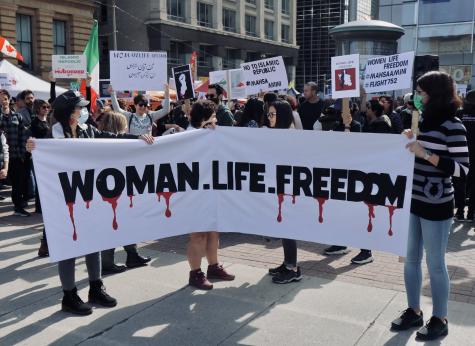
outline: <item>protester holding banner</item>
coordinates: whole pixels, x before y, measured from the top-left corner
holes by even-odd
[[[216,114],[217,122],[218,126],[234,126],[235,121],[233,115],[229,109],[223,104],[224,90],[221,85],[217,84],[212,84],[208,86],[208,91],[206,97],[209,100],[213,101],[217,106]]]
[[[469,158],[465,128],[460,120],[455,115],[460,102],[456,94],[454,80],[447,74],[436,70],[425,74],[417,80],[417,93],[414,100],[422,112],[422,118],[417,139],[406,146],[416,155],[407,252],[404,269],[404,276],[408,303],[408,307],[400,316],[392,322],[392,330],[405,330],[423,325],[423,316],[420,304],[422,277],[421,263],[424,247],[429,274],[433,307],[432,316],[426,325],[417,332],[417,339],[425,341],[439,338],[448,334],[448,305],[450,282],[445,261],[445,254],[454,214],[454,193],[451,177],[467,178],[469,163]],[[411,130],[405,130],[407,137],[411,139],[415,136]]]
[[[209,290],[213,288],[213,284],[207,279],[212,279],[228,281],[234,280],[235,276],[227,272],[225,268],[220,264],[218,259],[219,237],[219,232],[200,232],[198,233],[191,233],[188,243],[187,250],[187,255],[191,270],[189,276],[189,285],[202,290]],[[187,130],[208,129],[215,129],[217,121],[215,112],[216,108],[215,102],[208,100],[200,101],[193,104],[190,115],[190,125]],[[209,264],[206,276],[201,269],[201,261],[204,254]]]
[[[0,122],[0,128],[5,134],[9,148],[9,176],[12,186],[12,201],[14,205],[14,211],[17,216],[27,217],[31,215],[25,209],[28,199],[28,181],[31,163],[31,159],[26,150],[25,144],[29,135],[29,131],[23,119],[22,115],[15,112],[10,108],[10,96],[7,90],[0,90],[1,111]]]
[[[291,106],[294,120],[293,122],[294,124],[294,128],[297,129],[302,130],[303,128],[302,122],[300,116],[300,115],[297,110],[298,110],[298,103],[296,98],[292,96],[286,94],[285,99],[290,105]]]
[[[318,92],[318,88],[316,82],[308,82],[304,87],[304,93],[305,101],[300,106],[298,110],[303,125],[303,129],[308,130],[312,130],[315,123],[320,117],[323,109],[323,101],[319,99]]]
[[[110,85],[109,90],[111,97],[113,109],[125,115],[128,123],[128,130],[130,134],[138,135],[151,134],[155,122],[168,114],[170,101],[169,96],[169,87],[166,83],[165,88],[165,97],[162,103],[162,109],[157,111],[151,112],[149,110],[149,100],[143,95],[138,95],[134,97],[135,113],[126,111],[120,107],[117,99],[117,95],[114,89]]]
[[[18,103],[17,113],[21,114],[23,118],[25,126],[29,126],[34,116],[33,107],[33,103],[35,99],[34,94],[31,90],[24,90],[18,94],[17,97],[17,105]]]
[[[92,126],[85,124],[86,119],[82,115],[82,109],[89,103],[78,92],[68,91],[59,96],[55,101],[53,105],[54,111],[53,115],[57,122],[52,128],[52,138],[126,138],[135,139],[140,138],[151,144],[155,140],[149,135],[115,134],[99,130]],[[75,280],[75,258],[72,258],[58,262],[58,267],[59,275],[64,293],[62,304],[63,311],[67,311],[79,315],[88,315],[92,313],[91,305],[84,303],[78,295]],[[100,254],[96,252],[86,255],[86,262],[90,284],[89,297],[89,302],[93,304],[97,304],[104,307],[113,307],[117,305],[117,301],[106,293],[101,278],[101,263]],[[34,139],[28,139],[27,150],[30,152],[35,149],[35,144]]]
[[[282,243],[284,252],[284,262],[278,267],[269,269],[269,275],[273,276],[271,281],[277,284],[284,284],[296,281],[300,281],[302,277],[301,271],[299,266],[297,266],[297,244],[296,240],[290,239],[282,239]],[[271,104],[268,110],[269,128],[285,129],[289,129],[292,127],[294,120],[292,109],[288,102],[279,100]]]

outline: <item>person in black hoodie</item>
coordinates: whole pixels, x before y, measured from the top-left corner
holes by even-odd
[[[363,128],[363,132],[368,133],[392,133],[391,121],[387,115],[383,114],[384,110],[379,101],[375,100],[369,100],[362,109],[366,109],[366,123]],[[360,253],[350,261],[354,264],[366,264],[374,261],[371,250],[361,249]],[[324,251],[326,255],[342,255],[349,252],[348,248],[344,246],[333,245],[326,249]],[[357,128],[355,122],[351,118],[351,122],[346,116],[343,122],[345,131],[354,132]],[[342,127],[340,123],[335,130],[341,130]]]
[[[89,113],[82,110],[90,103],[84,99],[80,93],[70,90],[58,96],[53,104],[54,111],[53,115],[57,122],[52,128],[52,138],[83,138],[87,139],[100,138],[115,138],[142,139],[151,145],[155,139],[150,135],[114,134],[109,132],[101,131],[94,127],[85,123],[87,116],[82,116]],[[83,302],[77,293],[75,278],[75,258],[72,258],[58,262],[58,271],[64,294],[62,302],[62,310],[78,315],[88,315],[92,313],[92,309],[90,305]],[[96,304],[105,307],[113,307],[117,305],[116,299],[107,294],[101,278],[101,260],[99,251],[85,256],[90,285],[89,296],[89,303]],[[35,141],[33,137],[27,140],[26,150],[31,153],[35,148]]]

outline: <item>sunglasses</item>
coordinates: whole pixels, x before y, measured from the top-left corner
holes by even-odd
[[[215,98],[217,96],[213,94],[207,94],[205,95],[207,99]]]
[[[49,106],[45,105],[41,107],[41,109],[46,110],[52,108]]]
[[[275,112],[270,112],[266,115],[270,118],[272,118],[276,117],[277,113]]]
[[[137,106],[142,107],[149,107],[149,104],[147,103],[141,102],[137,104]]]

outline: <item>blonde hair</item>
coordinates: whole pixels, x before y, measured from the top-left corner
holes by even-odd
[[[115,134],[126,133],[128,125],[127,124],[127,118],[122,114],[118,112],[108,111],[103,114],[100,120],[100,124],[99,126],[102,131],[110,132]]]

